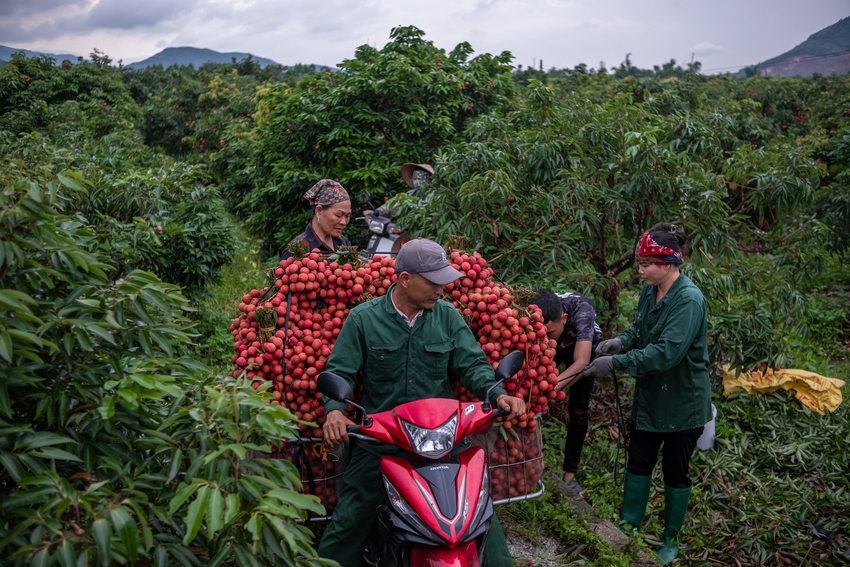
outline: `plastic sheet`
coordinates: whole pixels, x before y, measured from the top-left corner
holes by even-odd
[[[723,367],[723,376],[724,396],[728,396],[741,388],[748,394],[773,392],[779,389],[792,390],[796,391],[796,399],[812,410],[822,415],[836,410],[842,401],[841,389],[845,383],[841,380],[824,376],[801,369],[781,369],[777,371],[769,368],[763,371],[743,372],[736,375],[727,365]]]

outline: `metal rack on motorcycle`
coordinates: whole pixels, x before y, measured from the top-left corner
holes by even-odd
[[[502,423],[496,423],[485,433],[473,435],[469,438],[471,445],[479,445],[485,448],[487,452],[491,495],[495,505],[539,498],[546,491],[542,480],[543,466],[542,445],[542,435],[538,416],[535,421],[539,424],[532,429],[513,427],[505,428]]]
[[[310,522],[329,520],[342,489],[342,478],[348,458],[348,444],[341,445],[331,450],[327,449],[321,438],[309,437],[287,440],[281,443],[280,448],[273,451],[269,458],[285,459],[294,464],[298,470],[305,493],[317,496],[326,510],[326,516],[310,514],[306,520]]]

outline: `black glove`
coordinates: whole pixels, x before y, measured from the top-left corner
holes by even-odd
[[[594,360],[582,370],[583,375],[594,378],[604,377],[610,374],[613,370],[613,356],[602,356]]]
[[[598,356],[619,354],[622,349],[622,340],[618,338],[615,338],[602,341],[596,346],[595,353]]]

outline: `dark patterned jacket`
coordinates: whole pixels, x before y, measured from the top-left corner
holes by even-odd
[[[308,223],[306,230],[290,241],[290,243],[300,241],[307,243],[309,252],[318,249],[322,254],[332,253],[339,249],[340,246],[351,246],[350,240],[343,236],[333,238],[334,250],[329,249],[325,243],[318,237],[312,227],[311,223]],[[287,259],[292,255],[287,246],[281,256],[281,260]]]
[[[596,312],[593,302],[585,296],[572,292],[556,293],[561,301],[563,311],[568,315],[563,332],[557,342],[555,362],[559,364],[563,363],[568,366],[573,363],[576,341],[592,341],[591,360],[595,357],[594,351],[596,344],[600,341],[602,332],[596,321]]]

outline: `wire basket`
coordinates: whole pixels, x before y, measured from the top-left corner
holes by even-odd
[[[334,509],[343,486],[342,478],[348,456],[348,444],[343,444],[328,451],[321,438],[310,437],[291,440],[287,440],[281,444],[280,448],[273,453],[273,458],[285,459],[293,463],[298,469],[304,492],[317,496],[325,508],[326,513],[323,517],[310,513],[308,521],[328,521]]]
[[[531,432],[527,429],[514,427],[506,430],[501,423],[496,423],[486,433],[470,436],[470,444],[482,446],[487,451],[491,495],[495,505],[538,498],[544,493],[545,488],[542,481],[543,466],[541,427],[535,427]]]

